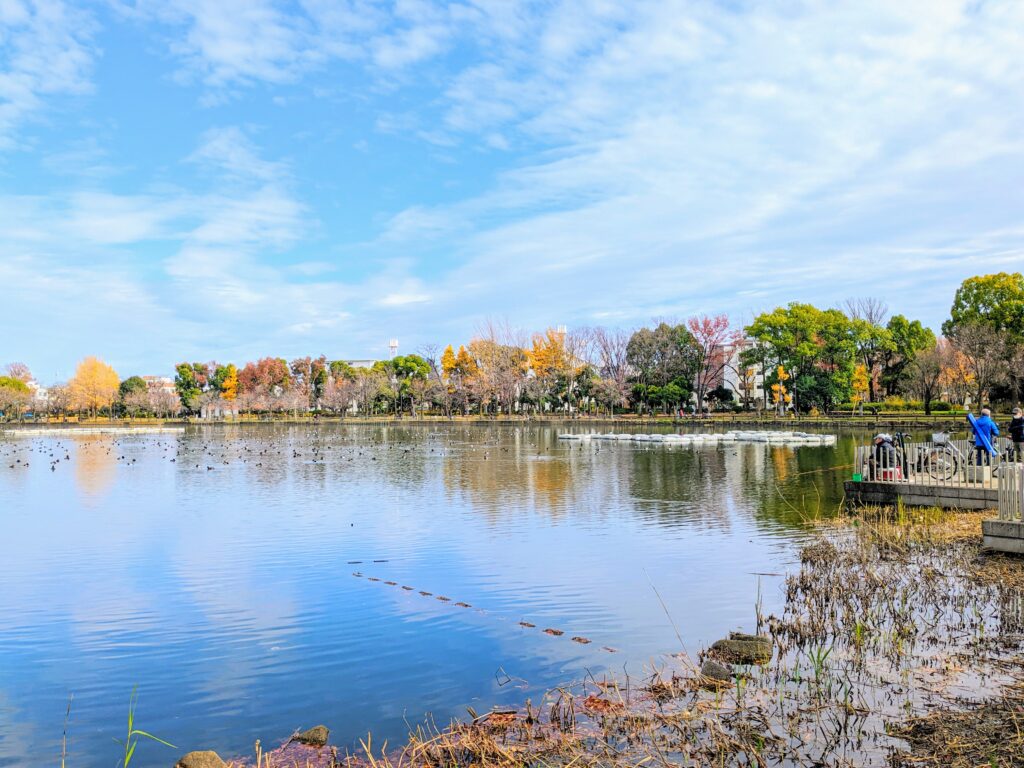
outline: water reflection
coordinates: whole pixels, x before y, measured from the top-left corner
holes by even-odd
[[[115,453],[115,443],[113,437],[83,436],[69,440],[75,453],[75,458],[72,463],[76,485],[86,503],[96,504],[112,488],[117,472],[117,457]]]
[[[853,450],[745,445],[691,447],[599,442],[568,445],[544,427],[458,426],[431,428],[400,425],[307,427],[276,425],[190,428],[185,435],[38,439],[4,451],[33,456],[30,467],[0,473],[0,532],[10,551],[0,564],[0,765],[15,765],[57,750],[66,693],[75,691],[74,744],[79,764],[103,763],[132,685],[141,684],[144,727],[181,745],[237,753],[303,725],[327,720],[339,744],[351,744],[371,728],[382,738],[398,738],[428,711],[441,722],[470,706],[515,703],[574,677],[613,666],[636,671],[678,643],[650,584],[654,581],[692,649],[750,621],[759,572],[781,571],[806,527],[796,503],[802,497],[836,503],[842,474],[828,469]],[[566,630],[558,640],[520,627],[519,619]],[[526,684],[504,687],[494,677],[499,667]],[[765,610],[781,596],[765,583]],[[595,641],[583,647],[566,639],[578,633]],[[49,453],[71,456],[49,469]],[[452,597],[447,605],[420,590]]]

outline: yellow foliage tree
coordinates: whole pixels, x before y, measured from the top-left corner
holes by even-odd
[[[448,379],[456,368],[456,358],[451,343],[445,349],[441,358],[441,367],[445,380]]]
[[[939,381],[939,386],[960,404],[964,404],[975,383],[976,378],[965,356],[958,350],[951,348],[942,369]]]
[[[791,374],[787,373],[782,365],[779,365],[777,369],[777,382],[771,386],[773,403],[776,407],[778,413],[782,416],[785,407],[793,403],[793,396],[789,392],[784,382],[790,380]]]
[[[853,393],[851,399],[854,404],[860,404],[865,398],[869,389],[869,376],[866,365],[859,364],[855,367],[852,379],[852,385]]]
[[[529,362],[531,367],[538,378],[543,379],[563,371],[568,367],[568,362],[565,347],[565,335],[553,329],[548,329],[545,334],[536,334],[533,338],[533,344],[532,349],[528,351]]]
[[[237,398],[239,384],[237,367],[233,364],[227,364],[227,374],[223,382],[221,389],[221,395],[224,400],[233,401]]]
[[[85,358],[78,366],[75,374],[69,383],[72,407],[79,411],[86,411],[95,416],[98,410],[105,407],[109,409],[117,396],[120,381],[117,372],[111,367],[98,358],[90,356]]]
[[[458,353],[455,359],[455,365],[454,370],[460,374],[463,378],[471,378],[475,376],[479,373],[479,367],[475,359],[469,353],[464,346],[460,346]]]

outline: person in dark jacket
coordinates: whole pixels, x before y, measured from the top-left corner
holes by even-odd
[[[1000,434],[999,428],[991,416],[991,411],[987,408],[983,408],[980,417],[976,419],[974,430],[976,457],[976,465],[981,466],[984,460],[985,466],[990,464],[990,454],[984,446],[985,440],[994,448],[994,438]]]
[[[1020,407],[1013,409],[1013,417],[1010,423],[1009,428],[1010,435],[1013,442],[1013,460],[1020,462],[1024,457],[1024,413]]]
[[[896,466],[896,451],[892,436],[881,432],[873,438],[873,449],[869,461],[869,478],[874,479],[893,479],[888,475]]]

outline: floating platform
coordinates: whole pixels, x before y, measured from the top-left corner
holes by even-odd
[[[126,435],[149,434],[183,434],[186,427],[110,426],[87,426],[83,427],[71,426],[59,426],[57,427],[21,427],[14,429],[0,429],[0,433],[6,436],[28,437],[49,436],[57,435],[61,436],[76,435]]]
[[[756,443],[791,446],[834,446],[837,441],[836,435],[798,432],[768,431],[748,431],[733,430],[723,433],[651,434],[607,433],[562,433],[558,435],[558,440],[580,441],[599,440],[656,443],[668,445],[712,445],[722,443]]]

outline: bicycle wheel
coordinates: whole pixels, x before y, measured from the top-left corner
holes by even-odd
[[[957,472],[958,466],[957,458],[951,453],[947,451],[937,450],[931,450],[926,455],[924,461],[924,467],[929,476],[937,480],[943,480],[947,481],[953,479]]]

